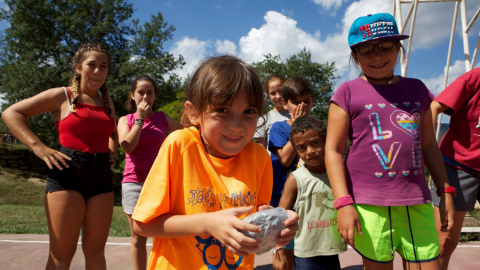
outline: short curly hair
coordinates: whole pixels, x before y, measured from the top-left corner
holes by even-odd
[[[297,134],[303,134],[308,131],[311,130],[317,131],[321,138],[325,141],[326,139],[326,129],[324,125],[320,119],[312,115],[304,115],[306,116],[301,116],[294,121],[291,127],[290,134],[289,133],[291,145],[292,144],[295,148],[295,145],[293,141],[293,136]]]

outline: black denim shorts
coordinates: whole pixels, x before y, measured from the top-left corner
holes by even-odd
[[[104,193],[113,192],[113,187],[112,172],[109,160],[109,153],[87,153],[67,148],[62,146],[59,151],[70,157],[73,160],[67,161],[69,168],[64,168],[60,170],[54,166],[54,169],[48,170],[47,177],[46,192],[53,192],[63,190],[73,190],[78,192],[86,199],[90,197]]]

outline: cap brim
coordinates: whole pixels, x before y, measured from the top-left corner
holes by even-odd
[[[409,38],[409,35],[403,35],[397,34],[399,35],[390,35],[378,37],[373,38],[356,43],[350,46],[350,48],[352,48],[361,44],[366,43],[371,41],[380,40],[385,40],[389,39],[394,40],[403,40]]]

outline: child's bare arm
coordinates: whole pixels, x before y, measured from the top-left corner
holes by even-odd
[[[344,196],[350,195],[347,187],[345,171],[343,160],[343,156],[345,151],[350,118],[348,114],[340,107],[334,103],[331,103],[329,111],[328,123],[336,123],[328,125],[325,152],[325,158],[326,168],[334,195],[336,199],[340,198]],[[347,244],[348,244],[355,248],[354,239],[354,230],[357,229],[358,234],[361,234],[361,226],[358,214],[352,205],[348,205],[338,209],[337,224],[337,228],[340,234]]]
[[[437,143],[434,133],[432,115],[431,109],[428,109],[424,114],[422,129],[423,140],[422,145],[422,152],[424,156],[425,164],[437,189],[439,189],[450,186],[446,173],[440,150]],[[440,213],[440,219],[442,223],[442,230],[450,230],[453,225],[455,211],[453,201],[453,197],[451,193],[442,194],[439,207]]]
[[[52,88],[36,95],[18,102],[5,109],[2,114],[2,118],[9,129],[15,137],[25,145],[33,150],[34,154],[44,161],[50,169],[57,168],[62,171],[64,167],[68,167],[66,160],[71,160],[71,158],[64,154],[49,147],[42,143],[38,137],[33,133],[28,124],[28,119],[34,116],[48,112],[52,112],[56,121],[61,120],[61,116],[66,114],[66,108],[68,108],[67,100],[63,88]]]
[[[134,220],[133,223],[135,232],[143,236],[149,237],[166,238],[170,238],[199,235],[211,235],[217,239],[232,252],[240,256],[248,256],[247,251],[252,251],[258,249],[259,241],[244,235],[239,230],[258,232],[262,231],[259,227],[245,222],[235,216],[250,213],[253,207],[249,207],[244,207],[232,208],[215,212],[186,215],[180,215],[164,214],[146,223]]]
[[[282,207],[286,209],[290,209],[296,197],[297,193],[297,183],[294,175],[290,174],[285,183],[284,189],[279,203],[279,207]],[[286,269],[288,261],[287,262],[287,257],[283,249],[281,249],[273,255],[272,265],[274,269]]]
[[[433,101],[430,106],[430,107],[432,114],[432,120],[434,129],[434,131],[437,125],[437,118],[438,114],[442,113],[448,109],[449,109],[449,107],[441,103],[439,103],[435,101]]]
[[[274,153],[277,157],[281,164],[285,167],[289,167],[295,159],[297,155],[296,151],[295,150],[290,141],[289,141],[281,148],[277,148],[276,146],[273,150]]]
[[[287,179],[285,183],[281,198],[279,203],[279,207],[282,207],[287,210],[291,208],[291,207],[294,202],[297,195],[297,184],[295,176],[292,174],[290,174]]]

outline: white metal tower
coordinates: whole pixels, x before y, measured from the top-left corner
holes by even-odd
[[[480,32],[478,37],[472,58],[470,55],[470,51],[468,39],[468,33],[480,14],[480,6],[471,20],[467,24],[466,3],[467,0],[393,0],[394,4],[393,13],[398,25],[400,34],[404,34],[406,26],[410,21],[410,36],[405,57],[402,51],[401,64],[401,70],[402,76],[406,76],[408,67],[410,52],[414,36],[415,23],[417,15],[417,9],[419,4],[423,4],[439,2],[455,2],[455,6],[452,12],[452,23],[449,47],[446,60],[445,76],[443,90],[447,86],[451,56],[457,21],[458,12],[460,9],[461,19],[461,29],[465,60],[465,72],[470,71],[475,65],[478,52],[480,45]],[[409,5],[408,13],[403,20],[401,5]],[[440,114],[438,118],[438,123],[441,123],[442,115]],[[438,140],[440,129],[437,129],[436,135]]]

